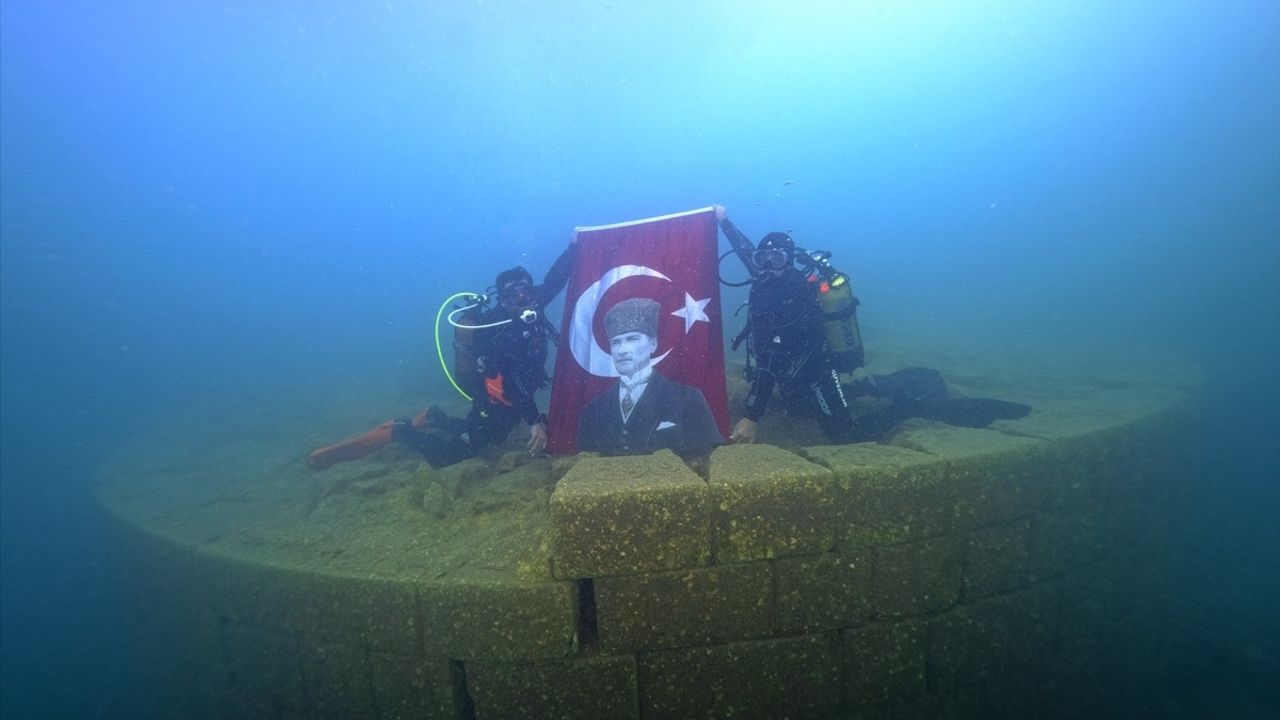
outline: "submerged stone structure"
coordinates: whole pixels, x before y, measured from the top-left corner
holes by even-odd
[[[1031,416],[977,430],[912,420],[883,445],[721,447],[696,471],[668,452],[645,457],[472,461],[437,472],[398,452],[318,480],[292,468],[296,459],[264,449],[192,470],[177,448],[161,453],[130,450],[106,470],[100,494],[144,659],[154,664],[156,700],[174,717],[508,719],[1084,717],[1100,713],[1158,676],[1167,592],[1170,511],[1191,468],[1195,380],[1142,368],[1109,376],[1031,372],[1020,385],[1005,378],[1002,395],[1034,404]]]

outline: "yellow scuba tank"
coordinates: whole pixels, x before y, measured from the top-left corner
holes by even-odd
[[[865,361],[863,344],[855,312],[859,302],[853,294],[850,280],[846,274],[837,271],[832,273],[820,283],[818,297],[824,320],[823,324],[826,346],[833,365],[837,372],[848,373],[862,367]]]

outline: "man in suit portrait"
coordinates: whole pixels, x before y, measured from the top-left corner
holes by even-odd
[[[724,443],[704,396],[699,389],[670,380],[652,368],[652,357],[657,348],[657,328],[661,310],[658,302],[647,298],[633,298],[616,303],[605,315],[604,322],[615,370],[619,373],[619,381],[589,402],[580,416],[576,442],[578,451],[594,451],[606,454],[645,454],[661,449],[670,449],[683,457],[705,454],[715,446]]]

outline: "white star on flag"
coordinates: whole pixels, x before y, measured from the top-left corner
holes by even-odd
[[[671,313],[672,315],[683,318],[685,322],[685,332],[687,334],[695,323],[699,321],[709,322],[709,318],[705,312],[706,305],[710,302],[711,298],[696,300],[686,292],[684,307]]]

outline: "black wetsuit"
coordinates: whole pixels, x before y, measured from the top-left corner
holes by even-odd
[[[775,276],[758,279],[753,285],[749,297],[748,314],[750,351],[757,360],[746,401],[745,417],[757,422],[766,410],[774,388],[778,388],[790,411],[808,410],[815,414],[828,440],[835,443],[861,439],[852,436],[854,426],[848,402],[826,351],[822,325],[823,319],[817,296],[818,286],[797,269],[790,268]]]
[[[447,466],[476,455],[489,445],[503,442],[521,419],[530,425],[546,421],[535,401],[535,393],[547,385],[549,379],[545,368],[549,343],[553,341],[553,328],[545,318],[545,308],[566,285],[576,245],[570,245],[549,270],[542,284],[535,288],[537,321],[525,322],[518,311],[499,305],[480,312],[471,322],[479,326],[503,322],[496,327],[477,330],[473,339],[476,368],[471,375],[477,379],[466,388],[472,399],[472,407],[465,419],[451,418],[436,409],[428,410],[425,426],[414,428],[404,424],[394,436],[421,452],[430,464],[436,467]]]

